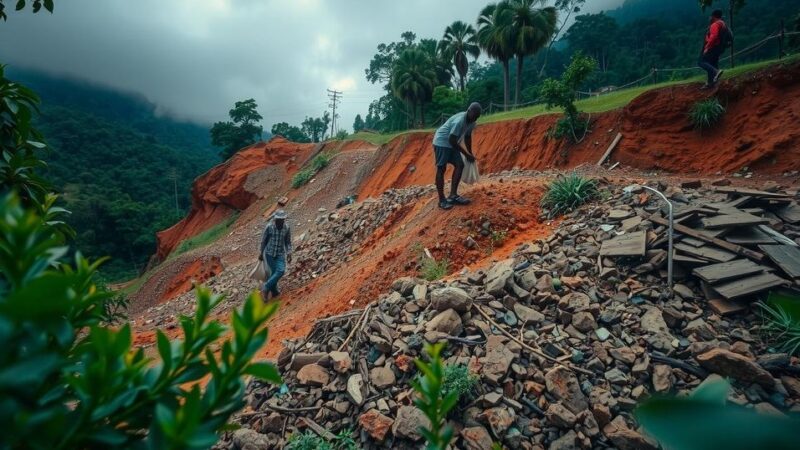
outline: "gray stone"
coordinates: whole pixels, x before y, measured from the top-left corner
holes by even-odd
[[[609,382],[613,384],[624,385],[628,383],[628,378],[626,374],[617,368],[613,368],[605,373],[605,377]]]
[[[519,303],[515,303],[513,307],[515,313],[520,320],[524,323],[539,323],[545,320],[545,316],[541,313],[537,311],[532,308],[526,306]]]
[[[574,426],[577,420],[577,416],[559,403],[554,403],[549,406],[545,413],[545,417],[549,423],[560,428],[570,428]]]
[[[516,280],[518,285],[523,289],[527,291],[531,291],[535,287],[537,280],[534,269],[527,269],[517,275]]]
[[[659,393],[665,393],[670,391],[672,387],[672,370],[669,366],[662,364],[656,364],[653,369],[652,382],[655,391]]]
[[[472,298],[462,289],[455,287],[445,287],[445,288],[434,290],[431,294],[431,307],[438,311],[443,311],[448,309],[452,309],[458,312],[467,312],[470,308],[472,304]]]
[[[594,319],[591,313],[583,311],[575,313],[572,318],[572,325],[578,330],[584,333],[587,333],[597,328],[597,324]]]
[[[239,450],[259,450],[267,448],[271,448],[274,443],[265,435],[257,432],[251,429],[243,428],[234,431],[232,438],[234,447]]]
[[[415,441],[421,440],[422,436],[419,432],[420,427],[430,428],[430,422],[421,410],[412,406],[401,406],[398,410],[394,423],[392,425],[392,432],[396,437],[408,439]]]
[[[448,309],[441,312],[428,322],[425,327],[427,331],[435,331],[448,334],[449,335],[457,335],[461,334],[463,327],[462,321],[458,313],[453,309]]]
[[[335,372],[340,373],[346,373],[351,370],[352,366],[352,361],[349,354],[345,352],[334,351],[329,353],[330,358],[332,367]]]
[[[711,326],[706,323],[702,318],[698,318],[688,323],[686,327],[684,327],[683,332],[685,336],[690,336],[694,335],[699,337],[703,340],[709,341],[715,339],[716,333]]]
[[[631,348],[627,347],[621,347],[619,348],[613,348],[608,352],[613,358],[624,363],[628,365],[633,365],[636,359],[636,354]]]
[[[426,299],[428,288],[428,286],[424,284],[417,284],[413,289],[412,294],[415,301],[422,301]]]
[[[548,450],[580,450],[581,448],[577,443],[577,435],[574,430],[570,430],[562,436],[550,443]]]
[[[597,337],[601,342],[605,341],[610,337],[610,333],[606,328],[602,327],[595,330],[595,333]]]
[[[760,366],[746,357],[721,348],[714,348],[696,357],[699,364],[706,369],[712,372],[744,382],[752,383],[756,383],[766,388],[771,388],[775,386],[775,381],[771,374]]]
[[[330,376],[327,370],[318,364],[308,364],[300,369],[297,374],[297,378],[301,385],[323,386],[328,384]]]
[[[475,426],[473,427],[464,428],[460,433],[463,443],[464,448],[468,450],[492,450],[493,441],[487,430],[481,426]]]
[[[370,382],[377,388],[381,389],[389,387],[395,385],[396,379],[394,372],[390,368],[381,366],[373,368],[370,372]]]
[[[487,410],[480,414],[479,418],[489,425],[494,435],[500,439],[504,437],[506,432],[514,422],[515,418],[515,413],[506,408],[500,407],[495,407]]]
[[[513,269],[514,261],[513,259],[507,259],[497,263],[491,267],[487,274],[485,285],[486,292],[496,297],[504,296],[506,287],[509,280],[513,278],[514,273]]]

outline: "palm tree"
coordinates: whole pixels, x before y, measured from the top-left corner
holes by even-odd
[[[414,126],[417,122],[417,104],[421,105],[421,115],[424,121],[424,102],[430,100],[434,88],[437,83],[437,75],[433,63],[425,52],[417,48],[406,49],[401,53],[394,65],[391,80],[391,88],[396,97],[406,102],[411,112],[410,117]]]
[[[480,54],[480,49],[477,42],[476,32],[473,26],[461,21],[456,21],[446,28],[442,41],[440,43],[447,55],[452,57],[453,63],[459,75],[459,81],[460,89],[463,93],[465,87],[464,82],[469,66],[468,56],[472,56],[476,60]]]
[[[522,82],[522,74],[524,58],[534,54],[546,46],[556,31],[557,21],[557,13],[554,7],[537,8],[536,5],[542,2],[541,0],[503,0],[498,7],[509,10],[511,25],[510,30],[512,37],[512,48],[517,59],[516,78],[515,105],[519,104]]]
[[[477,20],[478,29],[477,34],[477,40],[479,45],[490,57],[495,59],[501,63],[504,71],[504,110],[507,109],[509,101],[509,60],[513,57],[514,53],[511,43],[510,26],[510,16],[508,8],[502,8],[495,4],[488,4],[481,12]]]
[[[452,80],[455,74],[452,64],[445,48],[439,42],[434,39],[421,39],[417,47],[425,53],[432,62],[436,75],[437,85],[451,86]]]

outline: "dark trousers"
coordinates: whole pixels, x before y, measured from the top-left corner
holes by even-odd
[[[707,72],[708,80],[708,85],[712,85],[718,70],[720,57],[723,51],[719,46],[711,49],[707,52],[701,55],[697,65]]]

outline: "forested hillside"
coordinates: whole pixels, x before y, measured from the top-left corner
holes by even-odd
[[[728,1],[716,1],[711,8],[701,9],[697,0],[628,0],[617,9],[594,14],[584,12],[592,1],[571,0],[547,3],[559,5],[556,33],[568,14],[570,18],[549,52],[546,45],[538,46],[533,54],[525,51],[519,85],[517,81],[518,49],[505,49],[506,53],[513,56],[508,61],[509,87],[520,86],[519,103],[535,102],[541,98],[540,89],[545,78],[559,78],[573,55],[580,52],[597,60],[598,69],[584,84],[583,89],[592,91],[608,87],[621,86],[646,77],[655,69],[667,69],[652,78],[645,78],[643,82],[683,79],[701,73],[696,68],[711,9],[723,8],[725,20],[730,23]],[[458,92],[458,76],[437,76],[431,80],[432,88],[416,102],[425,116],[414,125],[435,126],[446,116],[464,108],[469,101],[477,101],[485,106],[494,104],[493,112],[503,105],[503,68],[501,60],[491,56],[488,62],[480,63],[468,55],[466,92]],[[386,87],[386,95],[370,105],[365,121],[366,128],[382,131],[395,131],[410,127],[411,108],[386,81],[403,52],[410,49],[426,51],[427,43],[442,36],[416,36],[413,29],[405,33],[395,42],[381,44],[366,71],[366,80]],[[797,30],[800,25],[800,3],[796,0],[747,0],[734,16],[735,51],[746,49],[779,32],[782,21],[787,32]],[[778,57],[778,41],[774,39],[734,59],[738,64]],[[476,20],[461,41],[480,47],[485,54],[486,46],[481,44],[481,29],[488,30],[486,15],[481,26],[481,11],[475,11]],[[434,72],[444,62],[451,65],[454,57],[446,54],[447,45],[440,45],[438,52],[429,53],[427,68]],[[784,51],[797,51],[798,40],[786,39]],[[444,20],[441,26],[444,32],[449,24]],[[443,43],[448,44],[449,37],[445,31]]]
[[[77,230],[76,246],[93,258],[108,255],[113,259],[104,266],[103,273],[109,279],[125,278],[142,269],[155,249],[155,232],[168,227],[181,218],[189,207],[191,181],[218,162],[218,150],[211,147],[207,126],[173,120],[156,114],[155,106],[140,97],[72,80],[58,78],[35,72],[16,70],[9,70],[10,78],[26,83],[42,96],[42,105],[38,125],[53,150],[47,157],[48,167],[46,175],[63,195],[66,206],[72,213],[67,221]]]

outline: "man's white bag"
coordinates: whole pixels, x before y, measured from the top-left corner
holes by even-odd
[[[476,184],[479,180],[479,171],[477,165],[477,161],[470,163],[463,154],[461,156],[463,160],[465,165],[463,171],[461,181],[468,184]]]
[[[264,283],[271,274],[271,271],[269,267],[263,260],[259,260],[255,266],[251,270],[249,274],[249,278]]]

